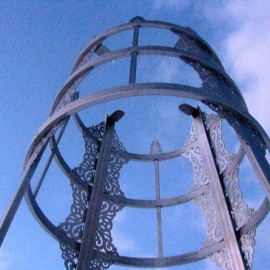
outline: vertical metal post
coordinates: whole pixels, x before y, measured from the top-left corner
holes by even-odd
[[[157,225],[158,243],[158,257],[163,257],[163,249],[162,234],[162,230],[161,211],[161,207],[159,206],[156,207],[157,215]],[[156,196],[156,200],[160,200],[160,188],[159,169],[159,161],[157,160],[154,161],[155,167],[155,178]]]
[[[76,270],[84,270],[89,269],[89,266],[93,257],[93,249],[95,245],[95,240],[101,207],[105,184],[107,173],[108,175],[108,160],[110,152],[110,142],[115,122],[121,119],[124,114],[122,111],[115,111],[112,115],[107,117],[105,127],[96,168],[96,171],[94,179],[91,193],[89,201],[89,206],[86,214],[85,225],[80,248]]]
[[[238,240],[232,218],[230,212],[230,208],[227,203],[226,197],[217,167],[213,154],[210,143],[202,118],[199,108],[198,110],[193,111],[192,114],[194,120],[195,128],[197,135],[202,154],[212,193],[213,198],[219,217],[221,227],[226,247],[232,270],[244,270],[248,269],[245,263],[243,255]]]
[[[130,71],[129,78],[129,84],[135,83],[136,81],[137,62],[137,52],[133,52],[131,55]],[[139,31],[139,26],[135,26],[134,28],[133,37],[133,42],[132,46],[135,47],[139,46],[138,45]]]

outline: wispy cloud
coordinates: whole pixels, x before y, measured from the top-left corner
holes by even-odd
[[[251,113],[256,117],[269,133],[270,131],[270,123],[268,117],[270,113],[270,97],[269,93],[270,85],[270,78],[269,74],[270,66],[270,52],[269,48],[270,40],[270,19],[269,15],[270,7],[270,2],[262,0],[245,2],[247,1],[239,0],[237,1],[227,1],[224,7],[227,21],[234,24],[235,28],[225,39],[225,61],[228,71],[233,77],[239,85],[243,93]]]
[[[147,73],[143,74],[143,81],[153,81],[173,83],[177,83],[197,87],[201,87],[201,81],[198,75],[191,66],[188,65],[177,58],[173,57],[156,57],[154,61],[146,61],[143,63],[145,68],[147,69]]]
[[[216,24],[220,27],[225,27],[229,32],[223,31],[223,36],[219,42],[225,52],[221,56],[227,72],[236,82],[244,96],[250,111],[266,130],[269,134],[270,130],[270,123],[268,116],[270,113],[270,97],[269,93],[270,85],[270,78],[269,74],[270,66],[270,52],[269,48],[270,40],[270,19],[269,15],[270,7],[270,2],[265,0],[250,1],[240,0],[233,0],[223,1],[218,3],[211,0],[191,2],[192,1],[164,0],[155,0],[153,6],[155,10],[160,10],[164,9],[171,10],[173,9],[178,10],[189,7],[192,17],[202,17],[211,24]],[[165,70],[163,77],[170,79],[176,75],[175,66],[164,66],[162,63],[159,68]],[[217,28],[217,36],[219,36],[219,32]]]

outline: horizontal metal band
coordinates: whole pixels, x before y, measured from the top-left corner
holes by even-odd
[[[112,261],[117,264],[121,265],[125,265],[147,267],[157,267],[170,266],[189,263],[200,260],[205,258],[211,254],[225,248],[224,241],[221,241],[211,246],[205,247],[197,251],[180,255],[161,258],[141,258],[121,256],[116,256],[111,254],[94,251],[94,255],[99,258],[106,260]],[[68,237],[56,227],[52,224],[44,214],[37,204],[33,195],[31,188],[29,187],[25,196],[29,206],[31,205],[30,209],[43,228],[52,236],[56,239],[74,248],[79,249],[80,244]]]
[[[192,142],[187,145],[185,145],[181,148],[174,151],[158,154],[143,154],[119,151],[112,149],[116,155],[121,156],[129,160],[132,160],[144,162],[149,162],[157,160],[161,161],[176,158],[180,156],[184,153],[197,145],[197,141],[193,141],[195,142]],[[73,118],[77,126],[81,132],[81,133],[85,133],[88,137],[88,130],[81,119],[77,113],[73,114]],[[91,136],[91,139],[95,141],[96,140],[90,133],[89,136]]]
[[[115,151],[114,153],[118,155],[126,158],[130,160],[140,161],[145,162],[149,162],[157,160],[161,161],[168,160],[179,157],[180,156],[184,153],[197,145],[197,142],[193,142],[189,144],[188,144],[177,150],[169,152],[158,154],[141,154],[126,152]]]
[[[94,254],[97,258],[100,258],[106,261],[109,261],[119,265],[129,266],[146,267],[162,267],[178,265],[185,264],[201,260],[214,253],[226,247],[224,241],[221,241],[215,244],[201,249],[197,251],[192,252],[180,255],[158,258],[142,258],[134,257],[120,256],[116,256],[111,254],[95,251]]]
[[[244,157],[245,157],[245,153],[244,149],[242,145],[241,144],[237,153],[234,157],[234,158],[228,165],[228,166],[222,174],[224,179],[226,178],[226,176],[230,174],[233,169],[235,169],[236,165],[241,163]]]
[[[77,68],[84,57],[90,51],[97,46],[107,38],[118,33],[125,31],[130,30],[137,26],[141,28],[152,28],[165,29],[171,31],[175,33],[182,33],[190,37],[197,42],[205,47],[219,64],[222,65],[219,59],[216,54],[206,41],[204,41],[201,37],[197,35],[197,33],[188,27],[182,27],[178,25],[166,22],[156,21],[134,21],[110,29],[97,36],[92,39],[81,53],[77,59],[75,63],[71,73]]]
[[[193,191],[189,193],[174,197],[165,199],[155,200],[150,200],[132,199],[124,197],[119,197],[106,194],[104,194],[104,200],[108,200],[116,203],[117,204],[129,207],[148,208],[165,207],[169,207],[186,203],[209,190],[209,186],[207,185],[195,191]]]
[[[203,101],[207,100],[212,103],[219,105],[231,111],[240,118],[243,122],[248,121],[252,123],[254,128],[261,136],[264,140],[269,150],[270,148],[270,144],[268,136],[258,122],[248,113],[244,113],[231,106],[227,101],[213,97],[209,97],[209,93],[202,88],[191,87],[177,84],[163,83],[143,83],[141,84],[135,84],[123,86],[101,91],[72,102],[68,104],[52,115],[40,128],[31,144],[25,159],[25,164],[26,164],[41,139],[56,125],[64,119],[67,115],[71,115],[89,107],[108,101],[126,97],[154,95],[173,96],[184,97]]]
[[[242,96],[235,84],[227,74],[218,70],[212,65],[201,60],[195,54],[191,54],[183,50],[178,49],[169,47],[159,46],[139,46],[137,47],[132,47],[123,49],[105,54],[98,58],[94,60],[87,63],[79,68],[73,73],[70,76],[67,80],[57,96],[52,108],[51,114],[53,114],[58,104],[62,97],[72,84],[77,80],[84,76],[90,71],[96,67],[105,63],[121,58],[129,56],[133,53],[137,53],[139,55],[161,55],[173,57],[183,57],[192,61],[196,63],[200,63],[204,67],[212,72],[232,86],[235,92],[238,94],[239,98],[242,98]]]
[[[163,199],[158,201],[152,200],[139,200],[127,198],[114,197],[108,194],[104,194],[104,200],[110,200],[120,204],[131,207],[154,208],[159,206],[162,207],[168,207],[180,204],[185,203],[191,200],[207,191],[207,186],[205,187],[193,192],[176,197],[167,199]],[[60,239],[64,242],[74,247],[77,247],[78,243],[64,234],[55,227],[42,211],[38,205],[34,197],[30,185],[25,195],[26,201],[33,215],[45,230],[56,239]],[[270,207],[269,201],[266,198],[265,200],[258,210],[251,218],[248,223],[243,226],[240,230],[241,234],[246,234],[253,226],[258,226],[266,216],[269,211]],[[65,174],[70,175],[71,170],[66,163],[66,165],[61,167],[68,171]],[[54,147],[55,153],[61,155],[60,151],[57,151],[57,147]],[[64,159],[60,158],[61,163]],[[240,153],[237,157],[241,157]]]
[[[36,201],[34,197],[30,185],[25,194],[25,198],[29,208],[35,218],[38,222],[50,235],[56,239],[59,239],[69,245],[76,248],[78,247],[79,243],[68,237],[63,233],[59,230],[55,226],[47,217],[40,208]],[[240,230],[241,235],[246,234],[251,228],[255,226],[259,226],[262,221],[268,213],[270,209],[270,205],[268,199],[266,198],[263,203],[260,207],[258,211],[252,216],[248,223],[243,226]],[[159,204],[161,207],[163,203],[168,204],[172,204],[166,206],[170,206],[174,205],[185,202],[192,199],[189,195],[196,197],[201,193],[206,192],[202,189],[195,192],[177,197],[165,200],[160,200]],[[155,201],[150,201],[138,200],[126,199],[127,205],[128,203],[131,208],[133,203],[141,206],[138,207],[144,207],[143,205],[148,203],[152,204],[151,207],[154,207]],[[112,200],[115,199],[119,200],[119,199],[105,194],[104,199],[108,199]],[[207,188],[205,186],[205,191]]]
[[[270,210],[270,204],[268,198],[266,197],[260,207],[255,213],[249,220],[241,229],[240,227],[240,234],[242,235],[248,233],[255,225],[257,228],[264,219],[266,217]]]

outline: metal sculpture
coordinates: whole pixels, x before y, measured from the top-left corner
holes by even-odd
[[[29,206],[35,217],[49,233],[59,241],[66,269],[75,269],[79,270],[92,269],[100,270],[107,269],[113,264],[140,267],[165,267],[194,262],[208,257],[223,269],[243,270],[252,268],[252,260],[256,228],[269,212],[270,186],[270,168],[265,156],[265,151],[270,149],[270,141],[264,130],[249,113],[244,100],[238,88],[226,73],[219,59],[209,45],[190,28],[163,22],[145,20],[140,17],[135,17],[128,23],[114,28],[94,38],[83,51],[77,60],[67,81],[59,93],[53,105],[50,117],[38,131],[25,158],[24,167],[21,181],[11,203],[1,221],[0,238],[2,243],[24,194]],[[86,108],[111,100],[133,96],[160,95],[183,97],[200,101],[218,114],[207,114],[186,104],[179,105],[180,110],[194,119],[191,130],[183,148],[170,152],[163,152],[158,140],[153,141],[148,155],[131,153],[127,151],[119,139],[114,126],[125,114],[119,110],[108,116],[105,122],[87,128],[80,118],[78,113]],[[158,249],[158,257],[154,258],[125,257],[119,254],[111,236],[114,218],[121,209],[129,206],[140,208],[156,208]],[[193,252],[167,257],[163,256],[162,215],[161,208],[187,203],[194,203],[203,213],[207,228],[201,249]],[[201,88],[169,83],[136,83],[137,65],[137,55],[163,55],[177,58],[193,68],[202,80]],[[42,185],[43,180],[53,158],[55,158],[58,164],[70,181],[73,199],[69,216],[57,227],[45,216],[36,201],[36,197]],[[133,199],[125,197],[118,180],[121,168],[130,160],[137,161],[153,162],[155,167],[156,200]],[[94,69],[103,64],[124,57],[130,57],[130,71],[127,85],[104,90],[79,98],[78,84]],[[194,180],[189,193],[165,199],[160,198],[159,163],[180,156],[191,162],[193,168]],[[266,194],[265,200],[258,211],[251,209],[243,199],[238,182],[239,167],[246,154],[250,161]],[[85,149],[83,161],[72,170],[62,156],[58,144],[71,116],[83,134]],[[139,32],[141,28],[155,28],[171,31],[179,38],[174,47],[154,46],[139,46]],[[222,136],[221,120],[226,119],[234,129],[241,143],[239,151],[235,154],[226,149]],[[112,51],[103,44],[106,39],[123,31],[133,31],[132,47]],[[34,192],[30,183],[31,178],[46,147],[51,147],[51,154]],[[55,132],[59,130],[57,139]]]

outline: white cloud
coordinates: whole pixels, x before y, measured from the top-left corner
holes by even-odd
[[[270,134],[270,123],[268,116],[270,113],[270,78],[269,74],[270,68],[270,52],[269,48],[270,40],[270,1],[264,0],[233,0],[223,1],[218,3],[212,0],[193,2],[189,1],[165,0],[156,0],[153,7],[158,10],[164,9],[175,9],[177,10],[188,7],[192,7],[191,11],[193,16],[203,16],[208,22],[218,24],[217,32],[224,30],[219,28],[223,26],[230,30],[229,34],[224,31],[224,39],[219,42],[223,45],[224,55],[221,57],[226,68],[227,73],[233,78],[243,94],[251,113],[262,125],[266,130]],[[177,76],[176,70],[180,68],[175,65],[167,66],[162,62],[158,69],[163,71],[163,77],[165,81],[169,81]]]
[[[240,0],[236,1],[227,1],[224,7],[227,21],[234,25],[234,30],[225,38],[225,62],[228,73],[233,75],[232,76],[240,87],[252,115],[261,123],[268,133],[270,132],[270,123],[268,116],[270,113],[270,78],[269,74],[270,68],[270,52],[269,48],[270,40],[270,19],[269,15],[270,9],[270,2],[262,0],[254,1],[249,1]]]
[[[177,83],[197,87],[201,87],[201,80],[198,75],[193,68],[177,58],[173,57],[156,57],[153,62],[145,62],[144,65],[148,72],[143,75],[143,80],[148,81],[153,81],[173,83]]]
[[[269,17],[269,10],[270,4],[268,0],[248,0],[250,1],[242,0],[229,0],[231,1],[226,1],[225,7],[227,12],[228,13],[235,18],[235,20],[241,21],[250,20],[263,20],[268,17]]]
[[[161,61],[156,67],[154,75],[155,76],[164,81],[169,82],[176,79],[178,77],[179,69],[177,63],[174,58],[174,61],[165,61],[168,59]]]

